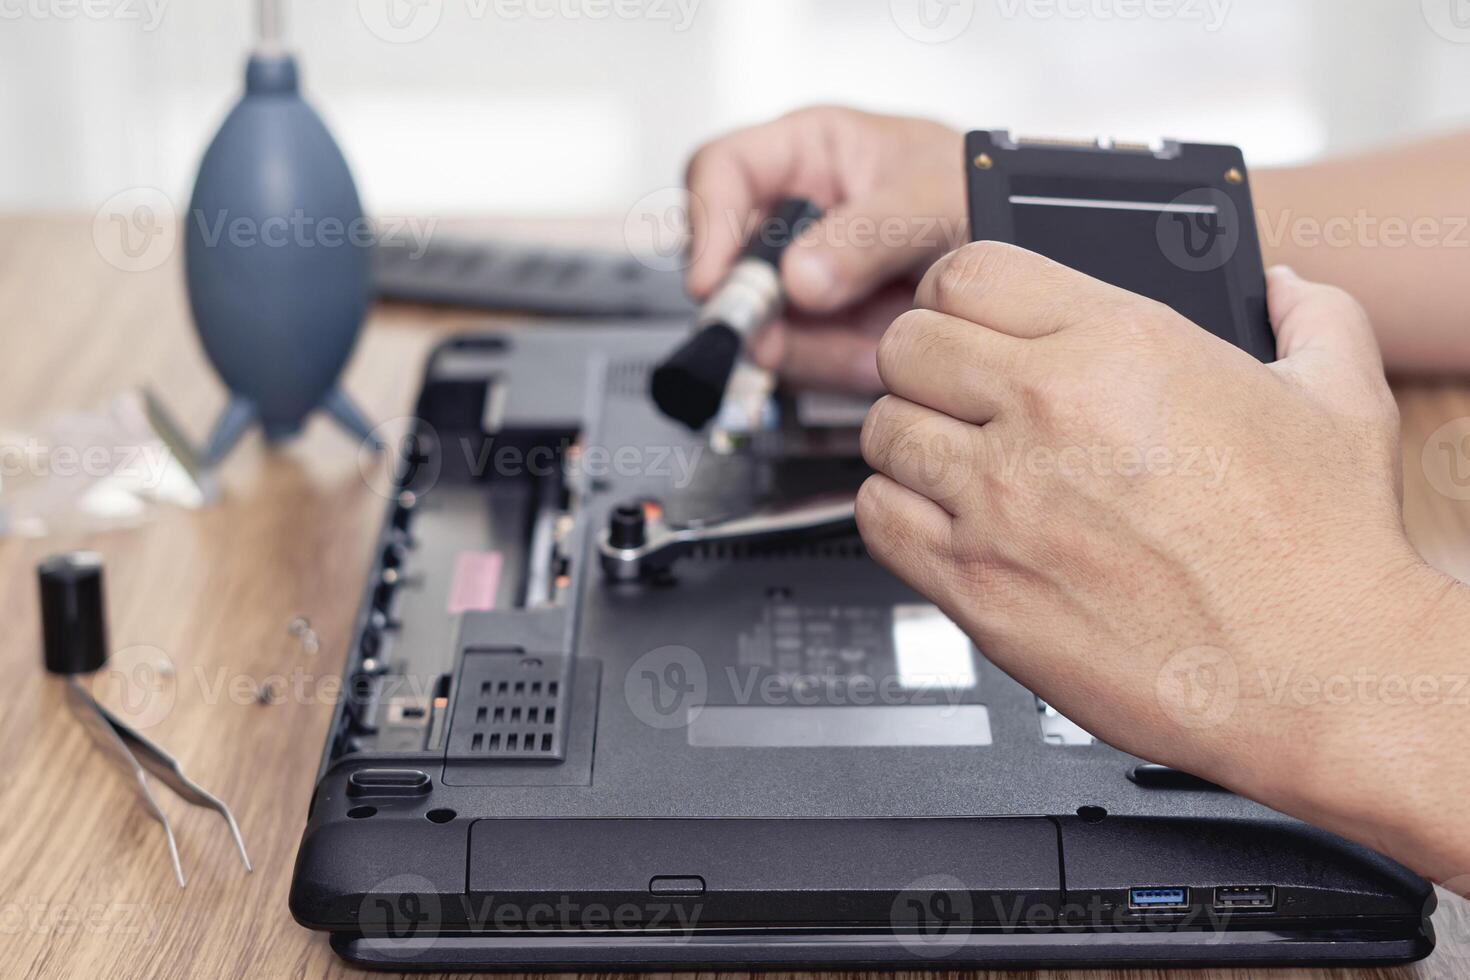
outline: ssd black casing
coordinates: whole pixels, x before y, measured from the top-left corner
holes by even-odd
[[[1201,230],[1184,221],[1160,221],[1155,241],[1142,243],[1144,249],[1156,249],[1170,261],[1139,263],[1155,271],[1150,280],[1128,284],[1136,291],[1160,299],[1222,280],[1230,314],[1228,326],[1211,331],[1267,363],[1275,359],[1275,342],[1268,316],[1262,258],[1247,170],[1241,151],[1235,146],[1164,141],[1149,145],[1092,141],[1030,140],[1001,132],[980,130],[968,133],[965,142],[967,190],[972,239],[1021,244],[1066,263],[1058,252],[1072,245],[1064,221],[1041,243],[1022,242],[1018,234],[1016,197],[1041,189],[1066,188],[1060,193],[1081,198],[1112,199],[1120,196],[1159,205],[1210,206],[1219,217],[1215,227]],[[1112,241],[1091,244],[1082,257],[1118,259],[1123,243]],[[1220,239],[1196,241],[1196,237],[1216,233]],[[1159,256],[1138,254],[1138,258],[1155,259]]]

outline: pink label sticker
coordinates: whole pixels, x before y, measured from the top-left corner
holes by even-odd
[[[448,612],[453,615],[471,611],[488,611],[494,609],[502,565],[502,555],[499,551],[482,552],[466,551],[458,554],[448,601]]]

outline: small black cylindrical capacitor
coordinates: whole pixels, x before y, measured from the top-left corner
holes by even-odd
[[[104,666],[108,658],[108,646],[102,558],[96,552],[75,551],[48,557],[37,566],[45,667],[49,672],[68,676],[95,672]]]
[[[810,225],[820,219],[822,212],[816,205],[803,199],[793,198],[782,201],[763,222],[735,265],[701,308],[696,319],[694,334],[654,369],[649,392],[662,413],[696,430],[704,426],[719,410],[728,382],[739,356],[756,330],[779,313],[783,300],[779,269],[782,253]]]

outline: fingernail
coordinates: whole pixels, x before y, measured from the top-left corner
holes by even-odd
[[[1291,266],[1284,264],[1276,264],[1270,270],[1271,273],[1278,276],[1283,276],[1292,279],[1298,279],[1300,278],[1296,272]]]
[[[818,302],[829,299],[837,288],[837,282],[835,272],[829,260],[820,253],[809,249],[798,248],[790,251],[785,262],[785,276],[788,290],[801,302]]]

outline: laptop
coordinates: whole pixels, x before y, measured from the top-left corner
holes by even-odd
[[[842,508],[864,476],[851,405],[790,397],[756,428],[714,441],[661,418],[647,396],[649,371],[679,338],[673,325],[550,325],[457,337],[434,351],[385,496],[385,514],[296,862],[289,907],[302,926],[326,932],[339,955],[362,966],[396,970],[631,970],[1403,963],[1432,950],[1430,884],[1386,857],[1174,770],[1148,764],[1098,741],[997,669],[946,617],[868,558]]]

